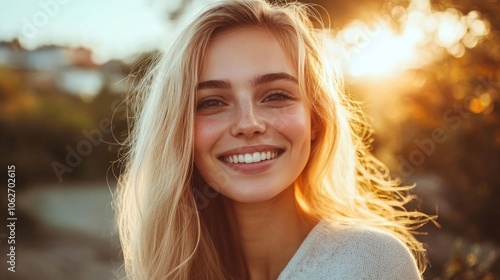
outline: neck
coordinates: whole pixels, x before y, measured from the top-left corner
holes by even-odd
[[[226,211],[232,232],[240,247],[244,263],[249,279],[276,279],[299,247],[307,235],[316,223],[313,219],[305,215],[296,204],[293,185],[272,199],[264,202],[254,203],[239,203],[226,199],[225,204]]]

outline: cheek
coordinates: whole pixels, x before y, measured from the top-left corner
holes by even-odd
[[[208,117],[199,117],[195,119],[194,136],[194,163],[204,182],[220,192],[229,182],[229,178],[227,174],[217,170],[216,163],[217,160],[214,154],[214,148],[221,139],[228,124],[219,119],[215,120]]]
[[[194,163],[200,173],[205,180],[209,180],[211,176],[215,171],[217,159],[215,152],[215,148],[220,146],[221,142],[221,138],[223,138],[224,134],[227,130],[228,123],[220,118],[213,118],[210,116],[199,116],[195,119],[194,134]]]
[[[212,136],[213,129],[210,129],[210,123],[198,118],[195,120],[194,143],[194,162],[196,167],[205,181],[207,179],[205,175],[210,172],[208,170],[209,166],[208,158],[210,154],[210,149],[212,141],[210,140]]]
[[[197,118],[195,121],[194,142],[195,148],[194,146],[195,152],[195,161],[199,161],[201,157],[207,156],[207,152],[208,153],[218,137],[218,131],[220,130],[216,122],[211,121],[206,118]]]
[[[309,110],[302,105],[284,108],[276,117],[273,122],[274,128],[291,140],[300,142],[303,141],[307,142],[310,141],[311,135],[311,123]]]

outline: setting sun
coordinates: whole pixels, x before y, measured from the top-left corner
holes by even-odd
[[[369,76],[387,76],[396,75],[407,69],[417,69],[441,59],[447,53],[456,57],[463,56],[466,48],[472,48],[489,33],[489,23],[476,11],[472,11],[465,15],[455,9],[450,8],[443,11],[432,10],[429,0],[412,0],[408,7],[396,6],[392,8],[390,15],[371,22],[354,21],[338,32],[334,34],[333,39],[330,43],[340,48],[342,65],[346,75],[354,77]]]

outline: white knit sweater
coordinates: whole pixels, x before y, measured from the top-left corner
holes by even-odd
[[[292,279],[296,280],[305,279],[309,280],[330,279],[340,279],[344,280],[355,279],[399,279],[408,280],[421,279],[414,257],[402,242],[390,235],[377,230],[365,227],[355,227],[341,228],[332,226],[322,219],[311,231],[279,276],[277,280],[285,280]]]

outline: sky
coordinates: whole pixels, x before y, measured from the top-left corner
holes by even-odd
[[[213,0],[191,0],[181,17],[175,21],[169,20],[169,14],[178,8],[183,0],[171,0],[167,1],[153,0],[13,0],[0,0],[0,41],[11,41],[15,38],[19,39],[23,47],[30,49],[45,45],[57,45],[73,47],[81,46],[91,48],[94,52],[93,59],[97,62],[103,62],[113,59],[127,60],[142,52],[151,51],[171,42],[185,21],[189,20]]]
[[[74,47],[83,46],[93,50],[93,58],[96,63],[104,63],[112,59],[127,61],[133,61],[138,54],[168,47],[182,28],[188,22],[213,0],[61,0],[0,0],[0,41],[11,41],[17,37],[24,48],[31,49],[45,45],[56,45]],[[375,22],[365,22],[360,19],[355,19],[340,30],[334,30],[331,34],[331,47],[340,53],[344,71],[353,76],[392,74],[408,69],[422,67],[437,60],[444,55],[463,56],[467,48],[474,48],[481,39],[489,33],[489,24],[479,11],[462,12],[456,9],[436,10],[432,7],[429,0],[411,0],[408,6],[394,6],[389,15],[383,15]],[[181,17],[174,21],[168,17],[183,3],[188,3]],[[399,31],[393,28],[395,21],[400,26]]]

